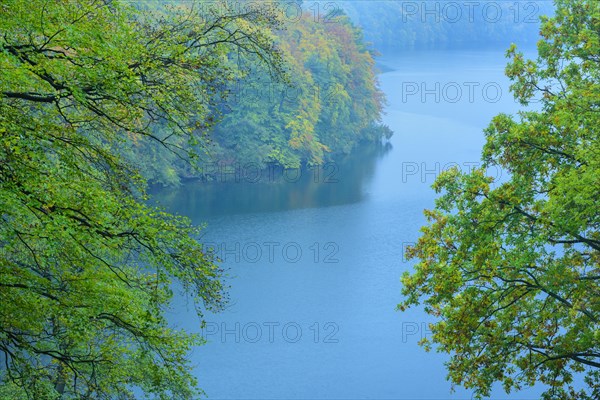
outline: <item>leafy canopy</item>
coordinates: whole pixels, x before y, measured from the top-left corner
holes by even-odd
[[[0,397],[14,399],[130,399],[142,395],[165,399],[189,399],[199,394],[185,355],[201,338],[169,327],[164,314],[175,287],[180,287],[194,299],[199,315],[204,308],[219,310],[226,301],[221,272],[210,254],[204,254],[195,239],[199,232],[186,220],[145,205],[145,180],[122,156],[122,145],[147,137],[184,159],[193,159],[210,122],[208,118],[222,88],[236,73],[225,61],[234,50],[238,57],[250,56],[267,64],[275,75],[282,73],[281,54],[275,49],[272,31],[281,24],[271,5],[256,4],[236,13],[215,13],[192,2],[177,2],[172,6],[154,5],[142,13],[129,2],[90,0],[59,2],[40,0],[4,0],[0,6],[0,217],[0,384]],[[159,136],[153,128],[158,122],[164,128]]]

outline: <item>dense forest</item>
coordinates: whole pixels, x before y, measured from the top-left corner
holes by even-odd
[[[207,140],[194,165],[182,160],[159,143],[148,138],[134,141],[126,155],[145,175],[153,184],[175,185],[184,177],[201,177],[210,179],[216,170],[241,166],[263,168],[273,164],[283,168],[299,168],[304,166],[321,164],[337,155],[348,154],[360,143],[379,143],[383,137],[390,138],[393,133],[379,122],[385,98],[378,88],[375,74],[373,53],[364,43],[361,32],[339,9],[313,11],[300,4],[284,2],[279,12],[284,15],[282,25],[273,29],[274,40],[285,64],[285,79],[273,75],[268,67],[253,59],[240,60],[236,54],[229,54],[225,62],[234,76],[223,88],[218,101],[210,110],[210,119],[216,122],[203,132]],[[211,14],[223,13],[225,9],[216,3],[203,6],[202,11]],[[158,135],[167,131],[159,124],[156,129]]]

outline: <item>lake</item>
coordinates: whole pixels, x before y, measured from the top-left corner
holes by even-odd
[[[378,148],[362,148],[350,157],[307,171],[254,171],[249,165],[226,171],[214,183],[187,183],[178,189],[159,192],[155,197],[171,211],[191,218],[195,224],[207,224],[201,241],[215,248],[229,274],[231,304],[224,313],[206,315],[207,325],[202,332],[191,308],[180,298],[169,313],[176,326],[203,333],[208,343],[194,351],[192,358],[199,383],[211,399],[444,399],[469,398],[471,393],[460,388],[452,395],[443,364],[447,355],[425,352],[417,342],[429,333],[427,324],[430,320],[419,307],[403,313],[394,310],[401,297],[400,275],[413,265],[403,259],[403,249],[418,238],[424,209],[433,207],[435,194],[430,187],[439,171],[455,165],[465,170],[479,165],[484,129],[495,114],[505,112],[513,113],[519,108],[508,91],[509,81],[502,75],[506,62],[503,51],[447,50],[386,55],[379,60],[387,72],[380,75],[381,86],[388,100],[384,122],[396,133],[389,143]],[[538,398],[537,389],[512,395],[511,399]],[[509,398],[500,389],[492,398]],[[502,171],[491,170],[490,174],[502,179]]]

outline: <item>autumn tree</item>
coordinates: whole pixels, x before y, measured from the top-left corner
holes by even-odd
[[[417,244],[407,254],[418,260],[413,272],[403,275],[405,300],[398,306],[402,309],[422,303],[428,313],[438,317],[432,328],[433,334],[424,344],[451,355],[447,365],[451,383],[474,389],[477,397],[489,397],[494,383],[499,383],[508,392],[541,383],[547,387],[544,399],[600,399],[600,91],[600,10],[596,0],[556,0],[556,16],[543,19],[537,60],[528,60],[512,46],[507,54],[512,60],[505,70],[513,83],[510,89],[524,106],[537,99],[536,105],[513,116],[501,114],[495,117],[486,131],[487,142],[483,150],[484,167],[468,173],[451,170],[441,175],[433,186],[440,195],[434,210],[426,211],[428,221]],[[501,167],[510,177],[498,182],[485,175],[486,167]],[[585,383],[575,380],[584,377]]]
[[[203,253],[197,239],[197,230],[184,218],[176,217],[146,205],[145,182],[136,169],[122,157],[124,143],[147,137],[191,163],[203,141],[217,94],[236,73],[223,62],[231,55],[261,60],[276,75],[282,74],[281,57],[274,47],[271,31],[280,25],[278,14],[267,3],[229,12],[222,4],[216,13],[201,3],[173,1],[172,6],[156,3],[151,7],[137,2],[98,0],[49,1],[45,0],[4,0],[0,5],[0,357],[0,397],[10,399],[130,399],[134,398],[191,399],[200,393],[185,356],[192,347],[201,343],[201,338],[170,327],[164,313],[176,287],[194,299],[199,315],[206,309],[220,309],[226,301],[221,272],[211,255]],[[160,122],[161,132],[153,128]]]

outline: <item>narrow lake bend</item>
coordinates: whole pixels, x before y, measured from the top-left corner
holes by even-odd
[[[469,398],[471,393],[460,390],[451,395],[443,364],[446,356],[426,352],[416,344],[427,333],[428,318],[420,308],[401,313],[394,310],[400,299],[400,275],[412,265],[403,260],[403,248],[418,238],[419,228],[425,222],[422,211],[433,206],[435,194],[430,187],[439,171],[454,165],[467,169],[478,165],[484,140],[483,129],[497,112],[514,113],[518,108],[508,90],[509,84],[503,73],[506,62],[502,51],[453,50],[449,51],[412,52],[385,56],[379,61],[392,71],[380,74],[380,84],[389,101],[384,121],[396,133],[388,146],[380,149],[364,149],[339,162],[306,173],[298,179],[291,176],[276,184],[266,174],[255,182],[188,183],[177,190],[158,192],[154,197],[171,211],[188,216],[197,224],[208,224],[201,241],[215,245],[229,274],[231,305],[224,313],[206,316],[208,324],[203,332],[208,342],[192,355],[199,381],[209,398],[228,399],[288,398],[317,399],[436,399]],[[178,299],[170,315],[178,327],[201,331],[191,308]],[[521,399],[538,397],[533,389],[510,398]],[[493,398],[506,398],[506,394],[497,389]],[[491,175],[500,176],[503,171],[490,171]]]

